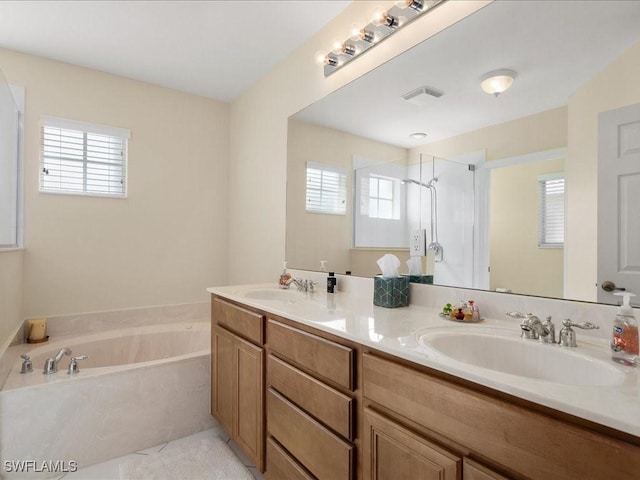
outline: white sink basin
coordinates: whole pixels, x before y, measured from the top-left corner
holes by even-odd
[[[420,345],[433,352],[458,362],[511,375],[566,385],[581,386],[603,386],[618,385],[626,379],[624,373],[614,364],[582,353],[580,348],[562,348],[557,345],[543,344],[537,341],[520,338],[516,332],[486,332],[463,329],[443,331],[425,331],[416,333],[416,339]]]
[[[293,290],[277,289],[263,289],[251,290],[243,294],[243,296],[250,299],[263,300],[290,301],[295,301],[304,298],[304,294]]]

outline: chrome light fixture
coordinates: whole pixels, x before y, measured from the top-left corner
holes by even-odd
[[[518,74],[515,71],[507,69],[502,69],[489,72],[480,77],[481,87],[486,93],[495,95],[496,96],[510,88]]]
[[[375,45],[379,43],[404,26],[446,0],[399,0],[393,7],[386,11],[380,10],[376,11],[371,22],[361,28],[354,28],[349,38],[342,42],[336,42],[330,52],[318,56],[318,61],[324,65],[324,76],[327,77]]]

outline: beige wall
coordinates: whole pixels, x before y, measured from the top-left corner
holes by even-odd
[[[379,163],[398,163],[405,166],[407,158],[407,149],[386,144],[343,132],[298,121],[290,120],[288,129],[287,178],[287,209],[286,258],[290,266],[301,269],[319,270],[321,260],[327,260],[327,270],[342,273],[349,269],[360,274],[361,270],[350,263],[350,250],[352,245],[353,207],[353,184],[352,159],[354,155],[363,157]],[[305,209],[306,186],[306,161],[344,167],[347,173],[347,211],[345,215],[333,215],[309,213]]]
[[[231,105],[230,218],[230,236],[229,249],[230,265],[229,278],[231,283],[244,283],[260,281],[275,281],[285,256],[287,129],[287,118],[317,100],[491,2],[461,1],[446,2],[431,13],[416,20],[369,52],[325,79],[320,66],[315,63],[315,52],[329,50],[335,38],[344,38],[350,30],[351,23],[364,24],[378,2],[359,1],[353,3],[341,14]],[[380,2],[388,6],[395,2]]]
[[[227,227],[229,114],[227,104],[83,68],[0,49],[0,63],[9,82],[26,88],[24,172],[25,193],[24,312],[25,317],[205,301],[206,287],[225,283],[227,278]],[[111,199],[42,194],[38,192],[40,115],[49,115],[130,129],[128,180],[128,199]]]
[[[526,154],[566,147],[567,143],[567,107],[560,107],[504,123],[484,128],[463,134],[440,141],[431,143],[412,149],[410,154],[413,160],[421,153],[443,158],[452,158],[474,152],[485,151],[487,161],[497,160],[514,157]]]
[[[539,248],[537,244],[538,236],[538,175],[564,171],[563,158],[498,168],[491,170],[490,214],[490,289],[506,288],[516,293],[559,298],[563,298],[563,248]]]
[[[567,195],[567,275],[568,297],[593,301],[597,300],[597,218],[597,136],[598,113],[640,102],[640,42],[638,42],[613,62],[570,98],[568,104],[568,160],[566,164],[566,172],[569,179]]]
[[[2,348],[11,338],[16,329],[23,319],[23,250],[0,251],[0,356],[2,356]]]

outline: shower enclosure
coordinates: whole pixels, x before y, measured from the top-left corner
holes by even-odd
[[[434,283],[441,285],[449,285],[463,287],[477,287],[474,277],[474,252],[476,241],[474,232],[475,214],[475,169],[468,163],[421,154],[419,164],[410,169],[408,178],[405,182],[408,212],[418,210],[408,216],[408,227],[410,231],[426,229],[427,249],[427,273],[434,275]],[[414,204],[420,208],[411,208]]]

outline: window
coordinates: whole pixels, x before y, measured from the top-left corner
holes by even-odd
[[[369,179],[369,218],[391,219],[394,218],[394,187],[392,179],[373,175]]]
[[[563,173],[554,173],[540,176],[538,178],[539,220],[539,230],[538,246],[544,248],[561,248],[564,244],[564,239],[565,181]]]
[[[307,162],[306,175],[306,211],[310,212],[342,215],[346,215],[346,172],[344,168],[320,164],[313,162]]]
[[[42,122],[40,185],[40,192],[120,197],[126,197],[126,178],[127,144],[130,134],[128,130],[48,117],[43,117]]]

